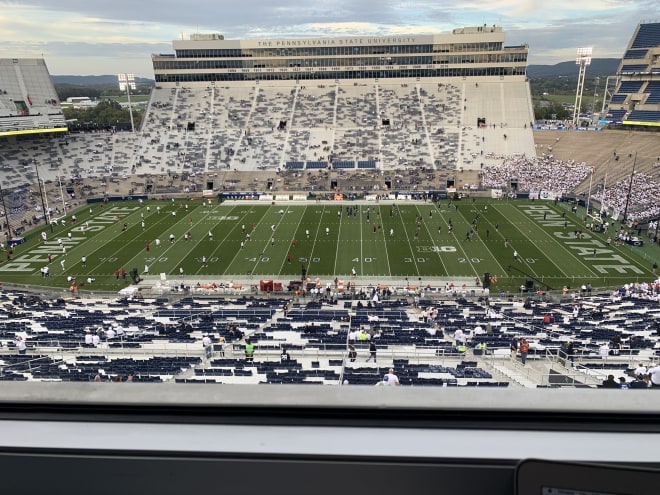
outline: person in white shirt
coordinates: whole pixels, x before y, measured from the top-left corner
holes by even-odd
[[[609,344],[607,343],[605,343],[601,345],[599,349],[599,353],[601,357],[606,358],[608,355],[609,357],[610,349]]]
[[[465,345],[466,341],[466,337],[463,331],[460,328],[455,331],[454,337],[456,342],[457,347],[459,345]]]
[[[639,363],[639,364],[635,370],[634,371],[634,376],[636,377],[642,375],[642,376],[647,374],[647,368],[643,363]]]
[[[208,334],[204,334],[202,341],[202,344],[205,349],[211,345],[211,340]]]
[[[648,369],[647,373],[650,379],[651,385],[653,387],[660,387],[660,365],[656,364],[651,364]]]
[[[98,346],[100,343],[100,339],[99,335],[95,334],[93,334],[92,337],[92,342],[94,346]]]
[[[106,332],[106,339],[109,340],[114,339],[116,335],[116,333],[113,328],[109,328]]]
[[[84,339],[85,345],[92,345],[93,343],[93,337],[90,331],[91,330],[86,330],[85,337],[85,341]]]
[[[400,385],[400,382],[398,378],[394,373],[393,369],[390,368],[388,374],[385,375],[383,379],[384,384],[388,386],[396,386]]]
[[[27,348],[26,343],[22,336],[21,337],[20,335],[15,337],[15,343],[19,354],[26,354],[26,350]]]

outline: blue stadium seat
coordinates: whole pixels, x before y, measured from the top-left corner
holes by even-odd
[[[644,91],[644,92],[650,94],[645,102],[647,104],[660,104],[660,81],[649,81]]]
[[[608,119],[612,120],[614,122],[621,122],[624,118],[624,117],[627,112],[627,110],[610,110],[608,113]]]
[[[638,93],[641,89],[641,88],[644,83],[643,81],[622,81],[616,93]]]
[[[660,111],[648,110],[633,110],[629,115],[625,121],[642,122],[660,122]]]
[[[640,24],[639,30],[630,48],[648,48],[660,46],[660,23],[646,23],[644,24]]]
[[[630,73],[647,72],[649,68],[649,64],[626,64],[621,67],[620,73]]]
[[[630,49],[632,50],[627,50],[627,51],[624,55],[623,59],[640,59],[645,58],[648,51],[647,49]]]

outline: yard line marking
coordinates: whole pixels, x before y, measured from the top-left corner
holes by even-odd
[[[236,222],[234,228],[228,230],[222,241],[220,241],[218,245],[212,252],[208,257],[209,259],[214,256],[217,251],[220,250],[229,237],[232,232],[239,228],[239,224],[242,224],[244,220],[250,212],[249,208],[240,220]],[[240,247],[231,261],[227,264],[227,268],[232,265],[241,251]],[[242,206],[237,204],[232,206],[230,210],[226,216],[230,216],[233,210]],[[227,273],[227,269],[221,274],[224,275]],[[198,271],[194,273],[199,274],[199,268]],[[219,207],[222,205],[218,204],[217,206]],[[199,242],[203,241],[201,238]]]
[[[266,243],[260,254],[256,257],[257,261],[256,261],[254,266],[250,272],[252,274],[253,274],[261,261],[263,255],[266,251],[268,247],[271,243],[271,239],[274,239],[274,234],[277,230],[277,229],[283,221],[289,211],[287,206],[283,214],[281,214],[279,219],[276,224],[275,231],[272,231],[270,236],[266,239]],[[269,209],[271,210],[274,208],[271,206],[266,210],[266,214],[269,214]],[[262,216],[262,220],[263,219],[266,215]]]
[[[474,272],[478,279],[479,277],[479,273],[474,266],[471,260],[465,251],[461,243],[458,238],[454,232],[455,228],[452,228],[451,234],[454,238],[454,240],[459,247],[463,254],[466,261],[470,266]],[[467,227],[471,229],[471,224],[467,220],[463,214],[464,209],[459,212],[458,208],[456,208],[456,212],[460,218],[462,218]],[[440,214],[442,216],[444,221],[444,216],[441,211]],[[459,276],[466,276],[461,274]]]
[[[390,278],[392,275],[391,266],[387,247],[388,243],[385,237],[385,230],[384,225],[382,221],[383,214],[382,209],[382,207],[379,207],[380,214],[381,218],[381,227],[380,229],[383,236],[384,245],[385,249],[385,253],[388,265],[389,274]]]
[[[160,220],[149,227],[145,232],[148,232],[154,227],[162,222],[165,222],[170,216],[172,210],[166,209],[168,207],[163,206],[160,213],[153,212],[148,216],[150,217],[154,215],[161,216]],[[128,259],[123,265],[126,266],[130,266],[131,262],[141,258],[140,263],[144,260],[144,252],[141,248],[133,257]],[[121,229],[119,233],[111,238],[104,241],[103,246],[106,246],[110,242],[117,240],[118,237],[122,235],[123,231]],[[115,252],[108,256],[108,258],[117,257],[117,254],[123,251],[126,247],[125,245],[120,249],[115,251]],[[177,225],[186,220],[186,217],[182,217],[181,219],[172,225],[172,229],[175,230]],[[130,219],[134,215],[136,215],[140,210],[138,209],[123,219]],[[95,269],[105,263],[99,263],[93,268]],[[152,240],[147,241],[151,244],[154,241]],[[87,256],[88,261],[92,257]],[[137,241],[137,238],[134,238],[133,241]],[[199,208],[199,206],[196,206],[195,209]],[[210,210],[207,214],[211,214]],[[160,204],[155,206],[161,206]]]
[[[362,210],[362,206],[359,206],[359,214],[360,236],[360,270],[359,274],[362,276],[364,272],[363,271],[364,254],[363,251],[363,223]]]
[[[314,251],[318,237],[319,231],[321,228],[321,222],[320,220],[317,224],[317,229],[314,238],[310,255],[310,257],[308,258],[307,271],[308,278],[310,274],[309,271],[310,266],[309,261],[313,259]],[[322,205],[321,216],[321,221],[323,218],[324,213],[325,215],[325,205]],[[318,205],[315,206],[318,207]]]
[[[591,277],[596,277],[599,275],[594,275],[590,268],[586,265],[563,245],[563,243],[559,242],[548,232],[537,224],[528,219],[531,223],[547,237],[553,241],[569,254],[571,258],[576,260],[589,272]],[[547,258],[556,268],[560,270],[563,275],[570,279],[570,275],[563,270],[560,264],[555,263],[551,258]],[[535,243],[516,226],[514,222],[509,221],[509,224],[518,231],[533,244]],[[492,205],[496,210],[506,218],[499,209],[497,205]],[[513,208],[516,213],[523,214],[514,206]],[[534,271],[535,276],[539,276]]]
[[[398,206],[396,214],[400,219],[404,232],[405,232],[407,241],[411,252],[411,256],[417,272],[416,276],[420,277],[419,269],[417,265],[416,253],[411,244],[410,245],[410,240],[407,231],[405,227],[405,223],[403,221],[403,216],[401,210]]]
[[[442,259],[440,251],[436,251],[437,256],[440,261],[447,276],[449,276],[450,275],[448,270]],[[427,232],[428,233],[432,243],[434,243],[433,238],[433,237],[428,226],[426,222],[422,222],[424,225]],[[417,208],[419,212],[419,205]],[[420,215],[422,215],[422,213],[420,210]]]
[[[341,232],[341,228],[343,215],[341,203],[340,202],[339,211],[340,211],[339,218],[338,233],[335,260],[334,264],[333,273],[336,277],[337,271],[337,262],[339,255],[339,247]]]
[[[302,205],[302,213],[300,216],[293,234],[293,237],[290,241],[289,249],[287,250],[287,254],[290,254],[292,245],[293,238],[295,238],[297,232],[299,228],[303,217],[304,217],[308,207],[307,205]],[[282,262],[279,272],[278,276],[282,274],[285,264],[288,264],[286,257]],[[288,208],[287,211],[288,213]],[[294,211],[296,210],[291,210]]]
[[[146,252],[143,250],[138,251],[137,253],[130,261],[141,259],[140,263],[145,262],[145,266],[148,265],[147,258],[153,257],[157,259],[163,257],[174,245],[172,244],[161,252],[152,256],[151,255],[151,251],[149,251],[150,256],[145,256]],[[188,230],[185,226],[185,224],[192,215],[200,206],[196,206],[194,210],[191,211],[171,226],[170,231],[175,231],[179,229],[181,225],[184,225],[184,232]],[[171,210],[162,207],[160,215],[163,217],[155,225],[164,221],[171,214]],[[215,212],[215,207],[207,209],[202,217],[208,216]],[[163,240],[161,244],[165,245],[165,242],[169,242],[169,240]],[[153,212],[150,217],[154,215],[158,216],[160,214]],[[175,275],[176,271],[172,271],[169,275]],[[181,259],[176,263],[180,265],[183,259]],[[150,275],[152,275],[151,270],[151,266],[149,266],[150,270]],[[181,241],[180,237],[175,243]],[[150,240],[150,245],[154,240]],[[235,205],[232,210],[237,207]],[[150,230],[150,228],[146,230]],[[163,235],[164,231],[162,231]]]

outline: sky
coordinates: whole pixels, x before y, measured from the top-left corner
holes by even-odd
[[[497,24],[507,32],[506,45],[529,44],[530,64],[550,64],[574,60],[577,48],[592,46],[594,58],[621,57],[638,23],[658,16],[658,0],[352,0],[161,0],[154,2],[147,0],[30,0],[10,1],[0,0],[0,58],[44,58],[52,75],[91,75],[131,73],[141,77],[153,78],[151,53],[173,53],[172,40],[186,38],[192,33],[221,33],[228,39],[250,39],[448,33],[458,27]]]

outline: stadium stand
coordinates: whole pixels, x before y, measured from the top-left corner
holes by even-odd
[[[660,46],[660,23],[653,21],[639,23],[621,61],[617,72],[620,77],[620,81],[609,103],[608,120],[615,122],[621,122],[625,125],[657,126],[657,116],[653,112],[660,111],[658,104],[660,99],[654,90],[654,75],[660,72],[657,53]],[[646,93],[650,93],[647,97]]]
[[[648,69],[648,64],[626,64],[621,67],[620,72],[623,73],[633,73],[646,72]]]
[[[650,93],[646,100],[646,103],[660,104],[660,81],[649,81],[644,91],[646,93]]]
[[[644,83],[637,81],[623,81],[617,90],[617,93],[638,93]]]
[[[448,286],[442,295],[421,293],[420,304],[412,306],[408,298],[389,294],[388,289],[364,288],[350,296],[306,299],[238,297],[177,298],[164,304],[156,299],[118,299],[109,305],[105,299],[49,299],[22,292],[3,292],[0,325],[2,380],[75,381],[121,380],[190,383],[231,383],[378,384],[387,368],[394,367],[403,385],[430,386],[574,386],[576,382],[593,387],[607,374],[629,377],[639,361],[652,363],[658,354],[660,280],[650,283],[630,283],[613,292],[578,289],[560,300],[526,297],[467,298]],[[521,374],[521,363],[510,359],[510,341],[515,337],[525,337],[532,343],[528,362],[533,370]],[[17,355],[13,340],[17,332],[28,342],[28,353]],[[243,349],[247,338],[256,345],[254,359],[246,361]],[[370,355],[368,340],[377,342],[379,362],[365,361]],[[561,357],[560,346],[573,341],[570,363]],[[454,339],[459,328],[467,335],[467,347],[463,351]],[[209,335],[212,349],[205,354],[201,337]],[[380,293],[381,302],[372,304],[371,293]],[[289,352],[286,361],[279,357],[283,348]],[[353,344],[357,356],[348,354]]]
[[[58,98],[43,59],[0,59],[0,136],[8,136],[38,132],[45,133],[66,132],[67,128]]]
[[[172,292],[164,299],[126,300],[43,298],[4,290],[0,319],[2,374],[4,380],[89,381],[131,376],[133,380],[218,383],[275,383],[374,384],[382,382],[383,370],[394,365],[404,385],[483,386],[549,386],[554,373],[560,385],[597,384],[606,368],[629,374],[632,360],[655,361],[658,282],[634,283],[617,291],[591,296],[576,290],[567,300],[527,299],[504,294],[488,299],[449,290],[439,295],[420,292],[423,304],[411,306],[409,294],[371,304],[369,287],[348,296],[300,300],[238,296],[229,291],[204,288],[191,297]],[[592,164],[556,157],[564,141],[538,149],[534,144],[533,110],[526,80],[437,78],[345,81],[258,81],[189,84],[154,88],[140,132],[93,132],[0,141],[0,168],[13,230],[30,227],[44,218],[34,186],[38,170],[56,216],[90,198],[138,193],[186,194],[208,188],[229,191],[286,191],[331,191],[331,179],[338,180],[337,191],[376,192],[387,189],[415,191],[438,185],[469,189],[464,171],[473,172],[475,189],[509,188],[511,179],[518,178],[518,191],[572,192],[587,180]],[[58,109],[50,86],[43,83],[40,64],[20,67],[25,88],[7,76],[0,80],[0,88],[8,94],[27,93],[36,109],[36,98]],[[643,220],[659,213],[647,205],[658,180],[647,168],[639,173],[630,195],[630,214]],[[642,69],[654,31],[643,23],[623,59],[641,62],[622,64],[620,72]],[[653,103],[658,93],[655,82],[622,80],[611,103],[623,103],[641,92],[650,94],[645,103]],[[510,341],[517,335],[532,340],[533,377],[510,357]],[[612,177],[613,186],[596,198],[609,208],[620,210],[625,181]],[[365,360],[371,355],[365,342],[356,343],[357,360],[349,357],[349,335],[362,332],[378,344],[378,363]],[[561,344],[575,343],[575,370],[557,357]],[[628,115],[638,120],[658,121],[657,110],[637,108]],[[28,355],[16,354],[13,342],[17,329],[28,341]],[[471,335],[465,350],[456,345],[453,335],[461,328]],[[255,343],[256,357],[248,363],[243,355],[246,338]],[[599,350],[605,343],[619,345],[617,354],[604,360]],[[208,355],[201,345],[207,333],[215,344]],[[4,92],[0,96],[0,112],[11,108]],[[609,110],[614,120],[630,112],[622,108]],[[99,335],[99,343],[85,344],[87,332]],[[291,353],[291,360],[281,361],[282,348]],[[475,353],[477,344],[484,344],[488,353]],[[594,149],[612,156],[611,148]],[[256,175],[252,181],[237,173]]]
[[[648,48],[660,46],[660,23],[655,23],[652,22],[640,24],[631,44],[631,48]]]
[[[638,59],[645,58],[646,55],[648,50],[646,49],[628,49],[624,55],[624,59]]]
[[[628,116],[628,120],[644,122],[660,122],[660,110],[633,110]]]

